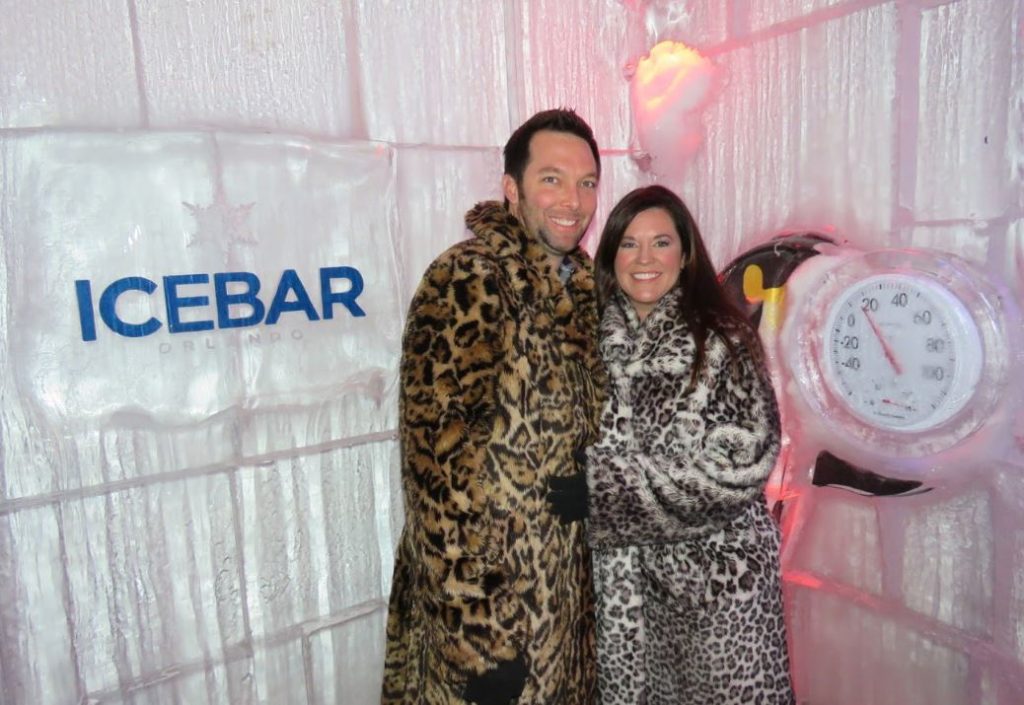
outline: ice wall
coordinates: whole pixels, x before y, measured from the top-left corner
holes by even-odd
[[[461,214],[478,199],[498,196],[500,148],[511,128],[537,109],[571,104],[592,122],[602,147],[604,168],[598,225],[619,195],[656,177],[642,168],[629,101],[630,66],[661,39],[681,40],[701,50],[723,71],[720,91],[702,114],[705,143],[671,184],[690,202],[719,264],[783,228],[828,228],[860,247],[913,245],[958,251],[1024,296],[1024,113],[1022,0],[557,0],[155,3],[0,0],[0,445],[0,700],[4,705],[90,703],[372,703],[382,663],[384,608],[401,514],[394,402],[398,343],[406,303],[429,259],[462,237]],[[1018,703],[1024,697],[1024,420],[994,460],[915,498],[878,502],[833,489],[797,487],[787,504],[786,570],[795,670],[802,700],[813,703]],[[282,280],[290,283],[274,324],[220,326],[215,274],[246,271],[258,277],[268,311]],[[345,265],[361,272],[363,318],[339,303],[325,320],[320,270]],[[145,277],[161,288],[150,294],[130,288],[110,299],[115,321],[164,324],[149,335],[128,338],[109,329],[99,300],[113,281]],[[177,286],[181,296],[208,300],[178,307],[182,323],[210,321],[214,328],[170,332],[165,276],[208,274]],[[75,281],[90,281],[97,340],[85,342]],[[301,281],[319,318],[313,321],[286,269]],[[228,307],[225,318],[244,319],[254,311],[239,302]],[[327,296],[343,296],[352,282],[339,276]],[[225,289],[244,298],[244,282]]]

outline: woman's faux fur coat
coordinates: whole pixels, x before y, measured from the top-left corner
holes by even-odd
[[[590,495],[589,537],[593,547],[598,610],[599,689],[601,705],[770,704],[792,702],[779,576],[779,532],[768,511],[762,491],[779,453],[780,433],[776,401],[767,375],[745,346],[736,342],[737,360],[732,363],[723,339],[714,333],[707,339],[706,363],[693,388],[689,389],[695,346],[689,327],[677,317],[678,289],[665,295],[642,323],[621,293],[607,306],[601,324],[601,350],[610,379],[610,393],[602,417],[600,442],[587,450],[587,477]]]
[[[389,705],[453,705],[461,702],[467,679],[509,659],[524,657],[528,674],[519,705],[592,705],[597,690],[591,560],[582,522],[564,524],[552,513],[546,497],[549,478],[574,472],[573,451],[595,441],[605,381],[596,341],[598,320],[590,261],[580,250],[569,256],[572,271],[564,285],[548,263],[548,254],[499,203],[480,203],[465,218],[474,237],[451,248],[429,267],[413,300],[403,342],[400,418],[405,525],[397,550],[387,629],[387,649],[382,702]]]

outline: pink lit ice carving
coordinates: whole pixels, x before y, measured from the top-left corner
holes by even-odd
[[[703,143],[703,129],[700,119],[700,112],[711,100],[717,80],[718,69],[696,50],[679,42],[663,41],[652,48],[649,54],[639,61],[631,83],[631,103],[641,147],[651,158],[651,170],[662,175],[680,174]]]

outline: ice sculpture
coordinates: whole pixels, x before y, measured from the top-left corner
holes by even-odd
[[[374,144],[318,144],[298,139],[230,133],[92,134],[28,135],[8,140],[4,193],[9,289],[11,370],[19,401],[35,430],[59,436],[92,429],[183,429],[236,417],[246,429],[265,411],[294,418],[303,436],[278,440],[280,448],[300,447],[389,427],[386,409],[391,406],[401,314],[395,248],[394,168],[391,150]],[[246,455],[273,452],[264,434],[240,439]],[[223,439],[238,452],[238,437]]]
[[[630,98],[641,148],[651,157],[651,170],[662,176],[680,175],[703,142],[703,129],[700,119],[700,111],[711,100],[717,80],[717,70],[711,62],[697,51],[679,42],[663,41],[653,47],[648,55],[639,60],[631,82]]]
[[[722,273],[727,286],[760,327],[784,418],[784,451],[768,496],[783,524],[783,563],[796,685],[801,700],[842,705],[890,702],[951,705],[1020,702],[1019,682],[1020,636],[1024,553],[999,537],[1020,536],[1019,520],[1024,484],[1006,459],[1013,456],[1014,435],[1024,404],[1019,394],[1024,374],[1021,316],[1014,295],[998,277],[947,253],[917,250],[861,251],[815,233],[773,239],[735,259]],[[949,309],[907,289],[883,289],[887,284],[923,281],[942,282],[978,325],[984,370],[971,388],[970,398],[945,407],[938,401],[934,417],[924,412],[891,421],[895,429],[876,428],[826,388],[824,367],[812,361],[833,354],[828,345],[835,327],[848,338],[836,364],[872,346],[883,362],[892,354],[909,366],[908,344],[939,359],[937,348],[951,344],[961,322],[929,323],[924,319]],[[883,340],[897,332],[898,315],[883,314],[883,305],[908,308],[907,322],[935,334],[910,336],[875,344],[871,315]],[[868,283],[889,295],[872,308],[876,290],[861,291]],[[944,369],[950,373],[971,372],[951,359]],[[936,379],[922,377],[919,385],[943,386]],[[901,372],[927,376],[930,366]],[[887,384],[877,372],[870,375],[870,384]],[[852,309],[844,292],[855,292],[859,295]],[[874,386],[861,401],[873,400]]]
[[[334,143],[254,132],[36,132],[0,136],[0,231],[5,247],[0,266],[0,454],[0,495],[5,513],[0,524],[0,594],[6,602],[0,622],[0,702],[45,703],[120,701],[128,691],[150,702],[305,702],[304,683],[312,669],[321,688],[352,691],[323,697],[345,703],[375,689],[382,661],[381,617],[390,579],[391,539],[402,523],[394,439],[395,383],[403,304],[398,262],[394,150],[375,143]]]

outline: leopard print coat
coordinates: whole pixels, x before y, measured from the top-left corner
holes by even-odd
[[[670,292],[641,323],[621,292],[606,308],[601,324],[601,350],[610,378],[610,396],[603,411],[600,442],[587,450],[587,476],[590,494],[589,539],[594,547],[594,567],[598,606],[599,693],[602,705],[792,704],[779,574],[779,532],[764,502],[763,488],[779,452],[780,434],[776,400],[766,374],[744,345],[736,343],[737,361],[733,364],[723,339],[712,333],[707,342],[705,368],[689,391],[695,344],[691,332],[677,316],[677,290]]]
[[[400,417],[405,524],[398,547],[389,612],[382,704],[460,704],[468,675],[483,672],[499,661],[524,655],[529,675],[518,705],[591,705],[596,697],[595,628],[590,554],[582,522],[564,525],[550,511],[545,492],[550,476],[574,472],[573,451],[596,440],[605,379],[596,341],[598,319],[590,259],[579,249],[569,257],[574,271],[563,286],[544,251],[501,204],[486,201],[468,212],[465,223],[476,237],[457,244],[431,263],[412,302],[403,342]]]

